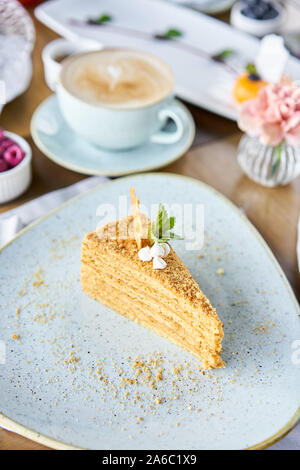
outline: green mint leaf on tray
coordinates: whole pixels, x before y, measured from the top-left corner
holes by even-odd
[[[154,38],[155,37],[157,39],[170,40],[178,38],[182,36],[183,34],[181,31],[175,28],[171,28],[166,31],[167,32],[155,34]]]
[[[182,36],[182,32],[181,31],[177,29],[172,28],[170,29],[165,33],[165,37],[171,39],[178,37],[180,37]]]
[[[112,18],[109,14],[102,14],[97,20],[98,23],[100,24],[109,22],[113,19]]]
[[[234,54],[234,50],[230,49],[225,49],[217,53],[212,56],[212,59],[218,62],[226,62],[227,58],[228,59]]]
[[[87,20],[87,23],[91,25],[102,25],[110,22],[112,19],[111,15],[105,13],[96,18],[91,18]]]
[[[149,237],[152,242],[162,243],[173,239],[180,240],[184,239],[170,230],[175,226],[175,217],[168,217],[168,213],[162,203],[159,204],[158,213],[156,219],[153,221],[149,230]]]
[[[248,63],[246,66],[246,71],[250,74],[255,74],[255,75],[257,74],[257,70],[255,64],[251,63]]]

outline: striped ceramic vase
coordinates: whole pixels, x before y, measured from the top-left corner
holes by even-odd
[[[238,152],[238,160],[239,164],[248,177],[265,186],[273,187],[279,185],[286,185],[294,179],[300,174],[300,147],[294,147],[284,142],[276,147],[261,144],[258,138],[244,135],[239,143]]]

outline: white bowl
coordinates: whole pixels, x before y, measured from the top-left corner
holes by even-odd
[[[242,2],[237,2],[233,7],[231,11],[230,21],[233,26],[239,29],[255,36],[262,37],[268,34],[272,33],[277,32],[285,18],[286,14],[284,8],[281,7],[278,2],[273,1],[272,3],[278,12],[278,16],[272,19],[263,20],[261,19],[256,19],[248,18],[240,12],[246,7]]]
[[[25,153],[24,157],[20,164],[13,168],[7,171],[0,173],[0,204],[7,202],[16,198],[26,191],[29,186],[31,182],[32,175],[31,170],[31,162],[32,154],[31,149],[28,143],[21,137],[11,132],[4,131],[4,135],[9,138],[13,140],[22,148]]]

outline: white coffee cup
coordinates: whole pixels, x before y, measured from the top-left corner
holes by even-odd
[[[44,67],[45,80],[48,86],[51,90],[55,92],[59,74],[61,69],[61,63],[57,61],[59,57],[70,56],[78,53],[96,50],[101,50],[103,46],[99,43],[91,39],[83,39],[79,42],[80,41],[71,41],[63,38],[59,38],[54,40],[50,42],[43,48],[42,55],[42,59]]]
[[[68,58],[62,62],[56,89],[59,104],[63,117],[72,129],[90,142],[101,147],[113,150],[127,149],[141,145],[150,140],[157,143],[166,144],[173,144],[181,138],[183,131],[180,109],[173,101],[173,75],[169,68],[157,58],[143,52],[123,49],[107,49],[97,52],[87,52]],[[140,60],[151,61],[151,64],[159,69],[161,74],[165,74],[164,91],[151,99],[131,104],[123,103],[119,104],[113,103],[94,102],[81,96],[80,93],[75,93],[71,85],[75,76],[72,67],[79,70],[83,68],[83,59],[87,64],[92,58],[94,62],[104,52],[111,55],[113,51],[122,55],[136,56]],[[162,129],[168,118],[172,119],[177,127],[175,132],[164,132]]]

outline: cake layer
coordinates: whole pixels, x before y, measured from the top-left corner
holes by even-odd
[[[148,307],[129,294],[105,282],[102,277],[97,274],[93,268],[83,264],[81,270],[82,287],[85,293],[94,299],[100,302],[133,321],[153,331],[157,334],[170,340],[182,348],[188,351],[202,360],[205,368],[223,367],[224,364],[218,353],[210,348],[207,343],[202,343],[198,334],[196,342],[194,337],[184,331],[184,328],[164,316],[162,312],[159,312],[158,316],[154,316],[153,310],[149,311]]]
[[[180,330],[181,334],[191,346],[198,350],[201,344],[202,343],[206,345],[205,348],[211,352],[219,352],[221,345],[217,345],[216,341],[209,342],[200,332],[196,332],[188,323],[182,322],[178,322],[176,316],[169,312],[169,310],[162,307],[160,301],[145,302],[138,290],[126,285],[125,286],[118,282],[111,283],[111,279],[95,272],[94,269],[82,264],[82,273],[89,271],[90,281],[91,283],[96,282],[95,292],[99,292],[99,295],[102,295],[104,290],[108,292],[117,292],[118,298],[122,295],[122,304],[123,306],[124,299],[130,301],[134,309],[137,307],[151,318],[171,327],[174,332]]]
[[[97,232],[93,232],[85,236],[82,248],[82,261],[87,253],[95,264],[95,268],[103,256],[106,255],[111,259],[122,263],[126,269],[131,269],[139,273],[140,276],[152,285],[156,285],[160,289],[165,289],[176,298],[180,298],[194,307],[199,307],[202,311],[203,315],[214,318],[216,324],[222,325],[214,309],[195,281],[187,268],[172,249],[168,255],[166,268],[162,270],[153,270],[151,262],[142,262],[138,257],[138,251],[134,240],[126,239],[125,240],[111,239],[106,240],[98,236]],[[151,243],[147,240],[146,244]],[[129,216],[124,219],[130,219]],[[102,237],[106,235],[100,234]]]
[[[211,305],[209,301],[199,288],[198,284],[194,280],[186,267],[172,249],[168,255],[167,266],[164,270],[153,270],[151,262],[143,262],[138,258],[137,249],[134,241],[128,240],[110,240],[106,241],[98,237],[96,231],[85,236],[82,246],[82,262],[94,266],[97,270],[97,265],[101,266],[102,260],[110,260],[110,263],[131,273],[138,273],[139,279],[144,283],[145,287],[157,288],[158,290],[176,301],[181,300],[187,307],[191,307],[194,312],[198,308],[202,311],[201,321],[205,321],[206,318],[212,320],[212,324],[223,334],[222,329],[222,324],[217,315],[215,310]]]
[[[205,318],[202,322],[199,319],[199,313],[183,302],[170,296],[168,291],[164,292],[160,291],[154,286],[148,287],[144,280],[137,276],[135,272],[128,269],[124,269],[119,263],[112,263],[111,259],[104,255],[97,263],[97,268],[93,260],[86,256],[83,257],[83,262],[94,269],[100,280],[100,278],[112,287],[117,285],[120,290],[132,295],[138,300],[142,302],[149,311],[164,312],[167,321],[175,321],[181,326],[186,329],[186,333],[192,337],[205,339],[211,346],[213,350],[221,351],[221,342],[222,338],[210,320]]]

